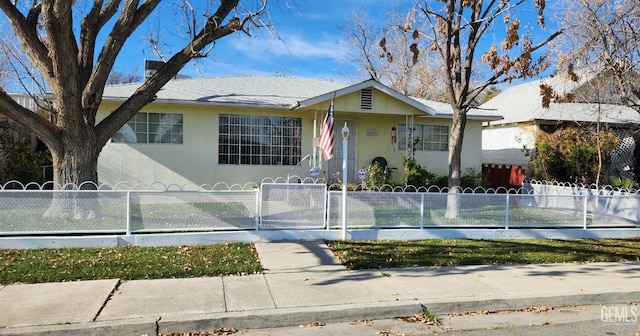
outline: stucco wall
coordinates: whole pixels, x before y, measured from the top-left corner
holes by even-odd
[[[511,165],[528,167],[529,159],[522,150],[525,145],[529,150],[534,147],[535,140],[534,125],[520,125],[510,124],[510,125],[491,127],[485,128],[482,133],[482,162],[485,164],[496,164]]]
[[[248,182],[260,183],[264,177],[285,177],[292,166],[240,165],[218,165],[218,122],[220,113],[231,114],[302,117],[301,158],[308,154],[313,154],[314,118],[317,129],[314,135],[319,136],[319,129],[328,105],[328,101],[302,110],[235,108],[195,105],[164,104],[154,103],[144,108],[142,112],[183,113],[184,133],[183,144],[141,144],[107,143],[100,155],[98,165],[99,182],[112,184],[122,182],[150,184],[156,182],[181,185],[189,184],[200,185],[220,182],[244,184]],[[402,163],[401,156],[406,151],[397,149],[397,143],[391,143],[391,128],[406,123],[406,116],[420,111],[396,99],[374,90],[374,112],[361,110],[359,104],[359,92],[335,99],[335,119],[354,121],[357,129],[349,140],[356,141],[356,158],[355,167],[348,167],[354,177],[358,169],[369,166],[375,157],[381,156],[387,159],[389,166],[398,168],[393,172],[393,179],[399,182],[402,178]],[[480,146],[482,139],[480,121],[468,121],[464,143],[462,163],[464,174],[466,167],[480,168],[482,161]],[[440,175],[446,175],[448,170],[447,152],[416,151],[416,159],[430,171]],[[416,118],[414,123],[442,125],[450,125],[450,119]],[[299,168],[293,171],[294,175],[307,176],[310,160],[306,160]],[[97,119],[106,117],[106,112],[116,107],[113,103],[104,102]],[[335,123],[335,146],[341,146],[340,124]],[[382,109],[388,114],[381,114]]]
[[[289,166],[268,166],[218,165],[218,122],[220,113],[251,115],[292,116],[291,114],[276,110],[267,111],[247,108],[217,108],[197,106],[152,104],[140,112],[183,113],[184,133],[183,144],[140,144],[108,143],[100,154],[98,166],[99,180],[103,183],[113,183],[126,180],[131,183],[146,183],[161,182],[167,184],[214,184],[218,182],[235,183],[260,182],[263,176],[286,176]],[[302,157],[311,153],[313,114],[299,116],[302,120]]]

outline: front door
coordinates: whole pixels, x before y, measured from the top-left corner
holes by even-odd
[[[338,178],[342,181],[343,149],[343,138],[341,130],[346,122],[349,129],[347,165],[347,182],[359,184],[362,182],[357,177],[357,172],[359,168],[355,166],[356,160],[357,134],[357,126],[355,120],[348,120],[334,119],[334,146],[333,151],[334,155],[332,159],[326,162],[327,172],[327,177],[331,180],[335,173],[339,172]]]

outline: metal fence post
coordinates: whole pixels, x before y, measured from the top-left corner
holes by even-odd
[[[325,223],[326,230],[330,230],[330,223],[329,219],[330,213],[330,192],[327,187],[325,190],[325,199],[324,214],[323,219],[324,217],[324,225]]]
[[[131,196],[130,198],[131,191],[127,191],[126,196],[126,235],[129,236],[131,235]]]
[[[256,215],[255,219],[256,231],[260,230],[260,226],[262,215],[262,192],[263,186],[261,183],[261,186],[257,189],[255,194],[256,206]]]
[[[506,199],[505,224],[505,229],[509,230],[509,220],[510,202],[510,195],[507,191],[506,195]]]
[[[424,229],[424,217],[425,199],[425,195],[423,192],[421,195],[420,215],[420,229]]]
[[[588,193],[585,192],[583,203],[583,229],[587,230],[587,215]]]

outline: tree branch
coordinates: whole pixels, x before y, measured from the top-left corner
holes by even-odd
[[[235,7],[240,0],[222,0],[220,6],[216,12],[207,22],[203,28],[181,51],[177,53],[158,69],[158,71],[141,85],[131,97],[105,118],[96,126],[97,142],[99,146],[104,145],[115,132],[125,123],[131,118],[145,105],[152,101],[154,96],[168,81],[172,79],[187,62],[197,56],[201,50],[214,41],[235,32],[242,30],[242,21],[238,18],[231,18],[226,25],[221,25],[226,17]]]
[[[39,138],[49,145],[54,145],[58,142],[58,138],[57,134],[59,130],[48,120],[35,112],[24,107],[19,104],[9,95],[5,91],[0,89],[0,109],[5,116],[11,119],[35,134]]]
[[[516,57],[512,63],[516,61],[520,58],[524,56],[525,53],[532,53],[547,44],[560,35],[565,31],[561,29],[555,32],[549,36],[544,40],[533,46],[525,52]],[[502,76],[506,74],[508,70],[508,67],[503,67],[479,87],[488,87],[488,86],[506,82],[508,79],[499,80]],[[508,80],[526,78],[526,76],[521,76],[512,78]]]
[[[10,0],[0,0],[0,9],[7,17],[10,22],[14,32],[24,51],[31,61],[38,69],[47,82],[54,78],[52,63],[48,56],[48,50],[40,38],[36,29],[38,15],[41,5],[39,4],[35,6],[30,10],[28,18],[25,18]]]
[[[88,82],[93,69],[97,36],[108,20],[114,16],[122,0],[111,0],[102,8],[103,2],[102,0],[96,0],[91,10],[83,19],[81,23],[80,42],[79,56],[78,57],[82,75],[83,82]]]
[[[82,102],[84,107],[97,106],[100,104],[106,81],[113,67],[116,58],[127,39],[140,24],[150,15],[160,2],[160,0],[148,0],[138,7],[138,2],[134,0],[127,0],[123,6],[122,11],[111,32],[106,39],[96,62],[95,68],[92,72],[82,92]],[[114,5],[117,10],[117,1],[113,0],[107,6],[101,16],[101,20],[106,19]]]

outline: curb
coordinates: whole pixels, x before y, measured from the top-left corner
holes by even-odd
[[[290,308],[207,314],[196,314],[174,315],[156,319],[144,318],[124,320],[100,321],[72,324],[8,328],[0,329],[0,335],[30,336],[34,335],[63,336],[85,335],[89,333],[93,335],[151,335],[213,330],[222,328],[249,329],[271,328],[303,325],[319,322],[325,323],[354,321],[364,319],[387,319],[410,316],[421,313],[426,309],[433,314],[440,315],[465,311],[469,312],[487,310],[509,310],[539,306],[552,306],[557,307],[577,305],[589,305],[623,303],[640,301],[640,291],[628,292],[586,293],[582,295],[567,295],[540,297],[465,300],[425,302],[421,303],[416,300],[382,302],[295,308]]]
[[[360,319],[382,319],[413,315],[422,312],[422,306],[416,301],[397,301],[389,302],[368,303],[280,309],[204,314],[173,315],[157,319],[147,318],[124,320],[100,321],[72,324],[8,328],[0,330],[0,335],[31,336],[41,335],[54,336],[95,335],[155,335],[159,333],[165,334],[175,332],[204,331],[222,328],[251,329],[293,326],[318,322],[337,322],[352,321]]]
[[[577,295],[537,296],[513,298],[485,299],[469,300],[424,302],[423,305],[430,312],[436,315],[441,315],[459,312],[470,312],[488,310],[505,311],[530,307],[545,306],[557,307],[583,305],[593,305],[610,304],[632,302],[640,302],[640,291],[632,292],[618,292],[596,293],[588,293]]]

